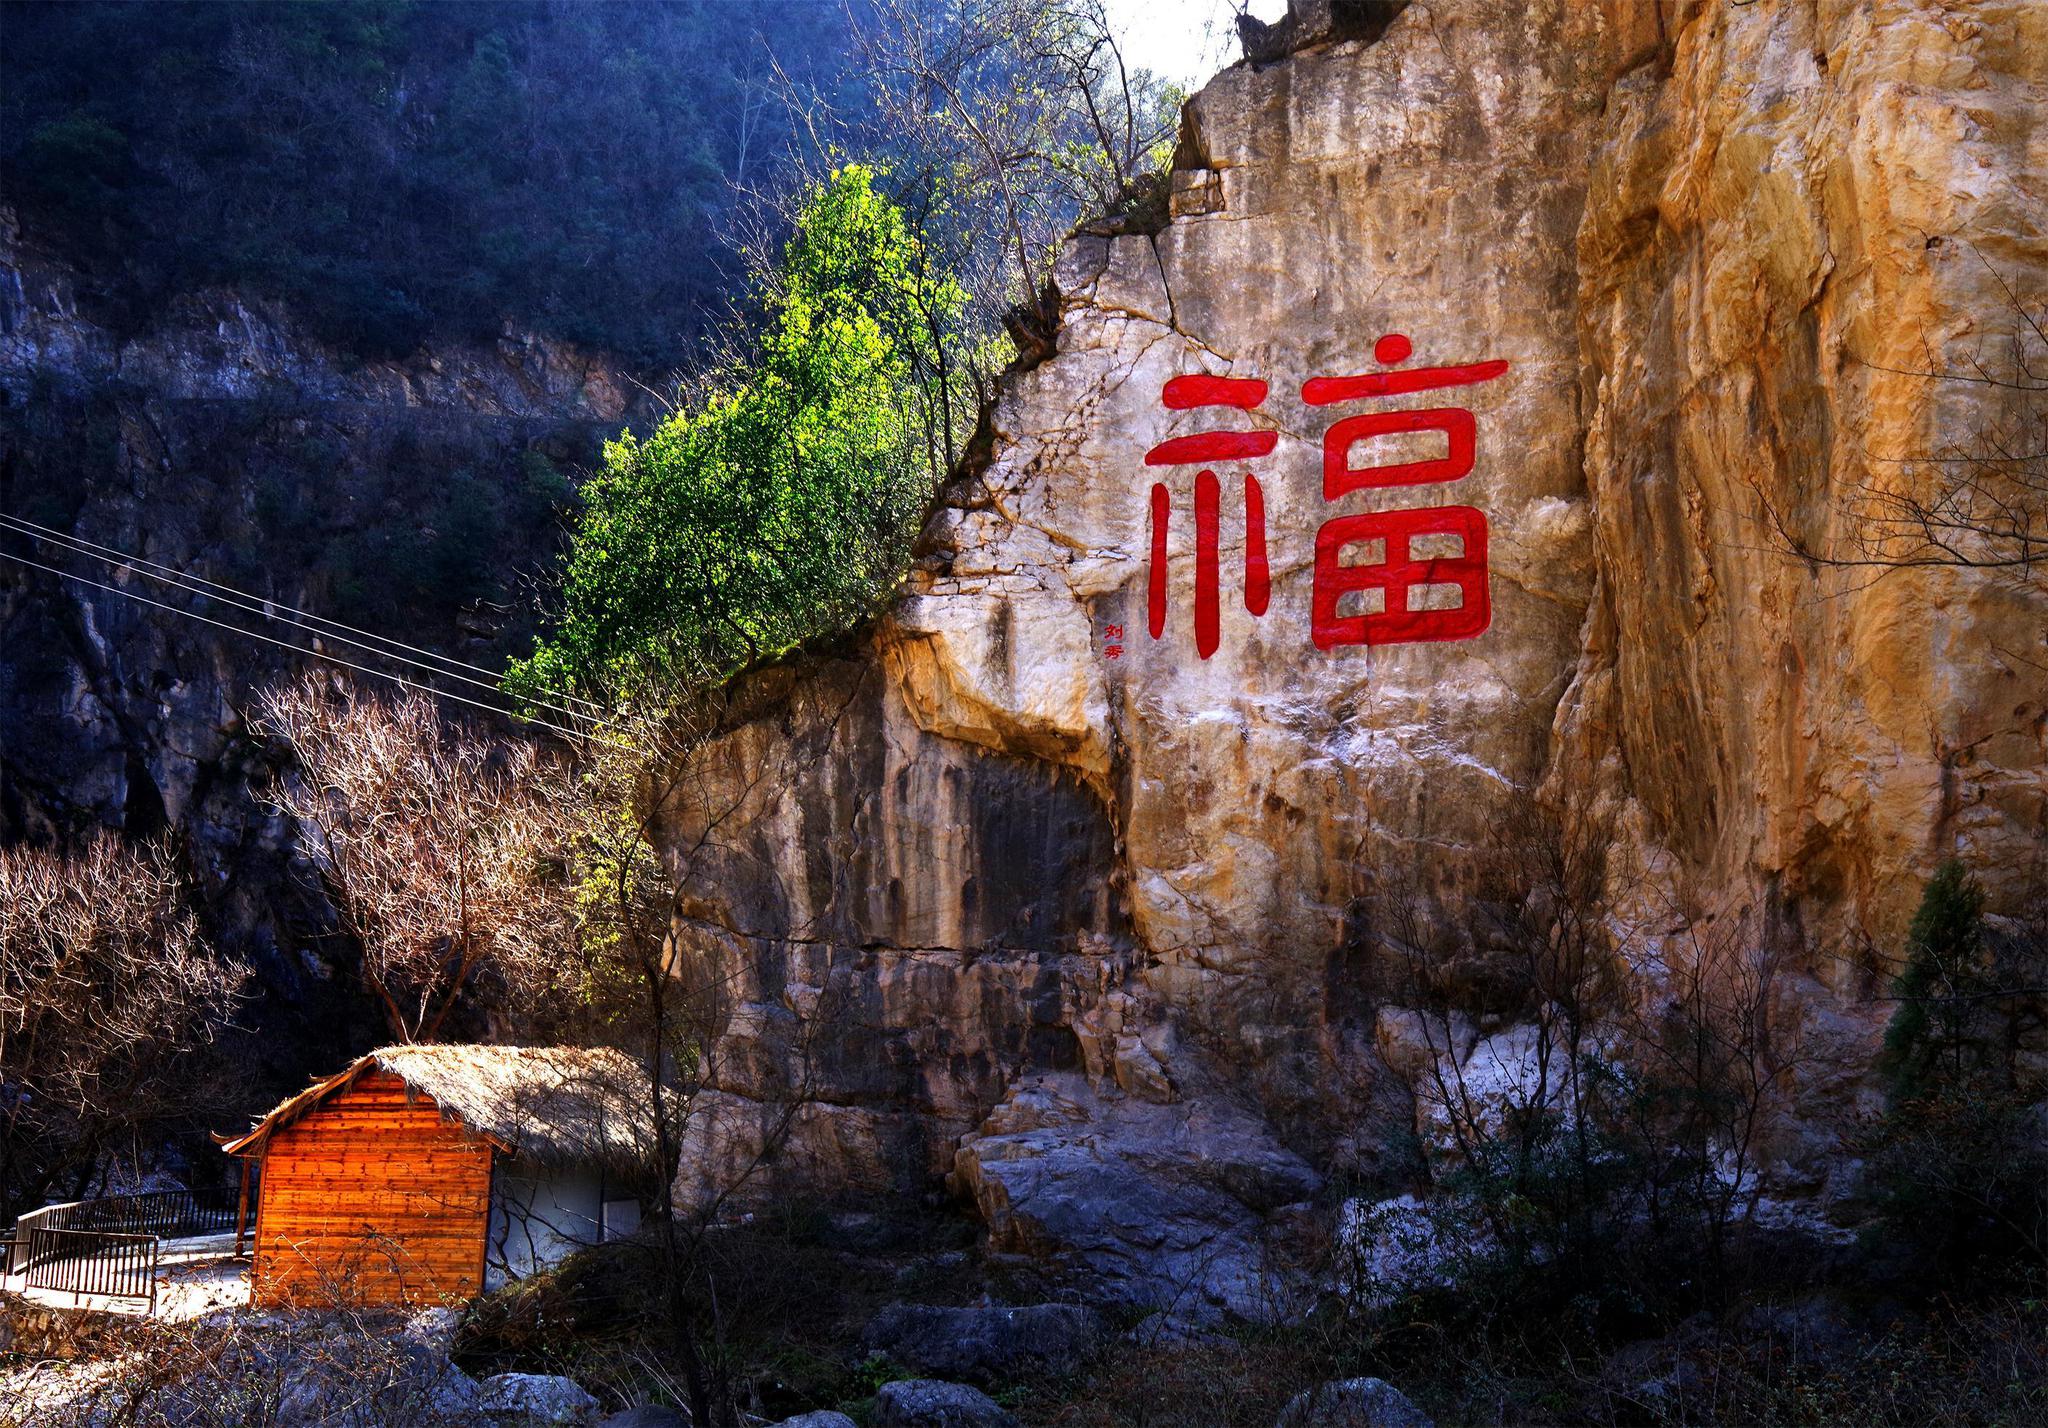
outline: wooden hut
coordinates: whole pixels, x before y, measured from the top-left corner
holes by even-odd
[[[287,1100],[224,1148],[258,1173],[252,1297],[258,1305],[337,1297],[365,1303],[421,1303],[467,1298],[548,1264],[574,1249],[628,1232],[639,1223],[637,1192],[653,1159],[644,1072],[631,1058],[607,1049],[426,1045],[381,1048]]]

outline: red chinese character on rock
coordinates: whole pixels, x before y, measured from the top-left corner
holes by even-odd
[[[1317,648],[1463,639],[1482,633],[1490,623],[1486,517],[1470,506],[1445,506],[1338,516],[1321,526],[1316,539],[1311,619],[1312,638]],[[1324,439],[1323,483],[1326,502],[1356,491],[1456,481],[1472,470],[1477,427],[1469,408],[1440,407],[1352,416],[1333,423]],[[1509,363],[1497,360],[1468,365],[1313,378],[1303,384],[1302,399],[1311,406],[1481,383],[1503,375]],[[1448,446],[1444,457],[1362,466],[1351,464],[1356,447],[1377,436],[1423,431],[1443,431]],[[1374,357],[1389,368],[1408,360],[1413,346],[1405,336],[1390,333],[1375,344]],[[1337,607],[1346,595],[1369,596],[1378,592],[1380,608],[1342,616]],[[1346,564],[1347,549],[1377,544],[1378,559]],[[1423,589],[1457,597],[1457,606],[1441,606],[1439,594],[1415,595]]]
[[[1465,505],[1348,515],[1328,521],[1317,531],[1311,629],[1313,641],[1320,650],[1351,644],[1384,644],[1462,639],[1481,633],[1490,623],[1487,565],[1487,524],[1483,513]],[[1461,604],[1454,608],[1411,609],[1411,595],[1419,587],[1449,587],[1458,590]],[[1341,617],[1337,607],[1345,594],[1380,591],[1381,610]],[[1346,547],[1371,542],[1384,543],[1380,560],[1350,565],[1340,559]],[[1419,557],[1413,547],[1427,537],[1460,545],[1457,554]]]
[[[1198,654],[1206,661],[1220,643],[1220,574],[1219,565],[1220,483],[1214,471],[1205,468],[1196,475],[1194,493],[1196,544],[1194,622]],[[1222,430],[1171,438],[1150,449],[1145,459],[1148,466],[1176,466],[1253,459],[1270,454],[1278,444],[1277,432]],[[1173,411],[1217,406],[1251,410],[1265,399],[1269,386],[1264,380],[1185,375],[1168,380],[1162,392],[1162,404]],[[1244,603],[1253,617],[1264,615],[1270,600],[1270,578],[1266,547],[1263,489],[1249,471],[1244,476],[1245,548]],[[1171,502],[1169,489],[1162,481],[1151,488],[1151,560],[1148,585],[1148,627],[1154,640],[1163,636],[1167,604],[1167,543]]]

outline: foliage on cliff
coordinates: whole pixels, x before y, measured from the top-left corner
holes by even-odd
[[[512,676],[515,689],[590,687],[629,691],[653,676],[698,681],[855,619],[899,568],[934,478],[954,323],[963,300],[957,284],[930,271],[920,246],[867,167],[845,166],[809,195],[779,267],[760,294],[768,323],[750,351],[706,380],[704,391],[643,438],[628,433],[606,447],[604,470],[587,486],[565,572],[562,615],[552,636]]]
[[[738,184],[760,182],[788,141],[785,112],[770,99],[771,64],[833,91],[842,69],[843,20],[836,6],[611,3],[506,5],[388,0],[325,3],[7,5],[0,75],[0,183],[31,232],[96,262],[105,297],[139,315],[179,292],[222,282],[287,299],[331,339],[363,350],[406,351],[435,327],[495,333],[503,316],[651,364],[676,361],[740,271],[719,234]]]

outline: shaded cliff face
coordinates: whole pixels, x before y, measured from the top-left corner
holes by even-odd
[[[692,898],[677,934],[689,969],[719,989],[720,1038],[683,1180],[713,1184],[800,1099],[782,1172],[852,1186],[952,1179],[986,1215],[996,1248],[1088,1261],[1124,1298],[1156,1302],[1193,1279],[1210,1301],[1245,1312],[1272,1240],[1327,1173],[1397,1170],[1398,1132],[1413,1125],[1412,1059],[1375,1048],[1383,1009],[1353,905],[1375,871],[1405,870],[1455,923],[1492,831],[1534,794],[1613,826],[1616,916],[1669,931],[1672,909],[1790,957],[1773,1021],[1817,1055],[1775,1153],[1809,1170],[1858,1096],[1882,1011],[1848,947],[1896,945],[1926,872],[1953,851],[1984,870],[1996,906],[2013,911],[2043,833],[2044,606],[2040,587],[1972,572],[1839,569],[1791,552],[1855,553],[1842,506],[1881,469],[1999,415],[2000,391],[1906,374],[1960,366],[2011,313],[1997,279],[2036,293],[2048,271],[2042,228],[2044,38],[2039,7],[1559,4],[1410,6],[1376,42],[1336,42],[1220,76],[1190,103],[1164,231],[1073,240],[1061,260],[1057,353],[1004,387],[989,464],[951,491],[903,599],[854,656],[762,677],[741,720],[671,807],[673,851]],[[1321,575],[1331,587],[1405,537],[1436,587],[1406,596],[1440,640],[1357,644],[1353,594],[1316,639],[1317,535],[1369,514]],[[1349,469],[1459,456],[1456,415],[1356,446],[1329,436],[1347,418],[1451,407],[1471,414],[1471,464],[1353,479]],[[1165,440],[1222,430],[1271,433],[1270,450],[1147,466]],[[1224,406],[1169,406],[1167,383],[1193,375],[1263,381]],[[1164,631],[1151,637],[1155,481],[1165,488]],[[1259,601],[1245,473],[1259,482],[1270,595]],[[1217,472],[1213,571],[1197,509],[1201,469]],[[1457,367],[1426,382],[1305,382]],[[1215,580],[1213,651],[1196,602]]]
[[[0,209],[0,511],[194,574],[487,665],[523,640],[530,580],[552,553],[571,473],[636,411],[627,377],[602,359],[513,331],[493,347],[429,350],[403,362],[361,364],[311,339],[281,310],[224,290],[182,297],[140,331],[118,330],[95,319],[93,276],[26,244]],[[8,561],[0,561],[0,839],[64,840],[99,825],[183,835],[211,932],[258,970],[262,989],[243,1019],[273,1033],[258,1039],[283,1084],[347,1057],[375,1023],[350,1024],[361,1012],[329,912],[290,875],[291,833],[255,793],[268,773],[243,727],[247,700],[288,658],[273,647]],[[0,550],[306,645],[305,632],[204,603],[20,535],[0,533]]]

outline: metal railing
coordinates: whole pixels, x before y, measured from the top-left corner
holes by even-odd
[[[75,1302],[83,1294],[146,1299],[155,1305],[160,1240],[155,1234],[17,1226],[16,1258],[22,1263],[27,1287],[72,1293]]]
[[[23,1274],[25,1286],[79,1295],[90,1294],[155,1300],[160,1240],[223,1232],[237,1228],[236,1200],[226,1193],[169,1190],[117,1196],[53,1205],[22,1215],[16,1224],[5,1260],[6,1272]]]
[[[181,1189],[112,1196],[45,1207],[22,1217],[20,1224],[38,1223],[52,1229],[85,1230],[154,1235],[173,1238],[219,1232],[235,1228],[236,1201],[230,1192],[199,1192]]]

